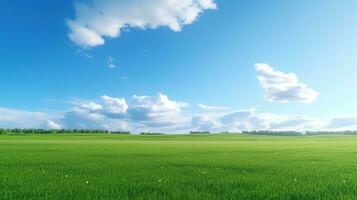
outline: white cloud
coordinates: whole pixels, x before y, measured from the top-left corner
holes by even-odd
[[[20,110],[5,108],[0,108],[0,128],[46,128],[44,129],[50,128],[52,128],[48,126],[52,124],[47,123],[54,118],[55,121],[56,117],[51,114],[47,113],[39,112],[33,112]]]
[[[85,110],[94,111],[102,110],[103,109],[102,105],[94,102],[87,102],[89,103],[84,103],[80,105],[80,109],[81,108]]]
[[[195,116],[192,119],[191,129],[195,130],[224,131],[237,132],[245,130],[265,130],[288,131],[292,130],[297,131],[312,130],[316,130],[324,126],[323,121],[315,119],[311,119],[303,116],[279,115],[268,113],[259,113],[251,109],[247,110],[229,111],[224,113],[220,112],[215,113],[209,112],[208,113]]]
[[[115,98],[104,95],[100,97],[103,102],[105,111],[112,113],[114,113],[123,114],[127,112],[128,106],[128,105],[125,99],[123,98]]]
[[[75,3],[75,9],[76,15],[74,20],[67,20],[67,23],[70,30],[69,37],[75,44],[85,48],[99,46],[105,43],[104,37],[109,37],[114,38],[120,36],[123,29],[132,27],[135,28],[147,29],[149,28],[154,29],[160,27],[168,27],[174,31],[180,31],[183,25],[192,24],[204,10],[213,9],[218,8],[213,0],[134,0],[88,0]]]
[[[277,130],[302,131],[307,131],[305,130],[313,131],[321,129],[325,124],[322,120],[310,118],[303,116],[295,116],[279,115],[275,115],[269,114],[268,118],[269,120],[269,130]]]
[[[61,126],[58,124],[50,120],[46,120],[47,128],[52,130],[56,130],[61,129]]]
[[[201,131],[210,131],[219,130],[222,126],[220,123],[215,120],[212,116],[208,115],[196,115],[198,116],[194,116],[191,121],[191,129],[192,131],[196,130]]]
[[[100,101],[98,102],[90,102],[77,99],[71,103],[75,105],[75,107],[71,110],[77,113],[80,112],[87,112],[93,114],[98,114],[106,116],[112,118],[124,118],[126,114],[128,108],[128,104],[124,98],[115,98],[104,95],[100,97]]]
[[[326,129],[330,129],[345,130],[356,130],[357,128],[357,116],[341,116],[343,117],[338,117],[332,118],[326,127]]]
[[[60,120],[64,127],[64,128],[73,129],[73,128],[80,129],[95,129],[116,130],[130,130],[128,124],[125,120],[114,118],[108,117],[100,111],[95,112],[88,110],[87,110],[80,108],[72,108],[72,109],[66,112],[66,113],[61,120]]]
[[[176,124],[185,121],[184,117],[182,115],[182,109],[188,105],[184,102],[174,101],[170,100],[166,95],[160,93],[156,96],[138,96],[134,95],[132,104],[128,110],[128,114],[131,120],[139,121],[150,126],[168,126]]]
[[[59,129],[63,128],[120,130],[130,131],[135,133],[145,131],[172,133],[186,133],[190,131],[206,131],[219,132],[226,131],[235,132],[245,130],[276,130],[280,131],[289,130],[297,131],[340,130],[357,130],[357,116],[352,116],[332,117],[328,120],[307,117],[302,115],[285,115],[270,113],[262,113],[258,112],[254,109],[242,110],[229,110],[223,111],[201,110],[196,113],[189,107],[187,103],[171,99],[166,95],[159,93],[158,95],[152,96],[138,96],[134,95],[131,99],[127,100],[123,98],[111,97],[104,95],[100,97],[97,101],[86,101],[77,99],[72,102],[73,107],[66,111],[53,113],[49,112],[33,112],[4,108],[0,108],[0,128],[32,128]]]
[[[156,96],[138,96],[134,95],[132,99],[129,103],[123,98],[117,98],[106,96],[107,95],[101,96],[101,100],[97,102],[89,102],[77,100],[75,106],[65,114],[62,120],[62,124],[67,128],[94,129],[123,130],[127,130],[135,132],[148,131],[156,131],[173,132],[185,129],[190,121],[189,116],[185,117],[182,113],[182,109],[188,105],[182,102],[170,100],[166,95],[160,93]]]
[[[197,107],[202,110],[205,111],[225,111],[229,109],[227,107],[217,106],[210,106],[202,104],[198,104]]]
[[[105,116],[104,116],[100,114],[94,113],[88,110],[76,108],[74,108],[68,112],[67,111],[62,120],[62,124],[63,123],[65,128],[72,129],[101,129],[105,127],[106,123]]]
[[[290,102],[295,102],[310,103],[315,101],[318,96],[317,92],[310,88],[306,84],[299,82],[298,78],[295,74],[291,73],[285,73],[275,70],[267,64],[261,63],[255,65],[256,70],[258,74],[258,79],[262,87],[265,91],[265,99],[272,102],[277,102],[281,103]]]
[[[220,118],[220,120],[226,130],[231,131],[252,130],[264,130],[269,128],[269,123],[267,119],[266,119],[261,115],[256,114],[255,111],[251,110],[241,110],[239,111],[231,112],[224,115]]]
[[[102,45],[105,43],[104,39],[100,36],[94,31],[82,25],[81,25],[74,21],[69,20],[68,19],[67,24],[71,31],[68,35],[71,41],[75,42],[78,45],[82,47],[88,47]]]

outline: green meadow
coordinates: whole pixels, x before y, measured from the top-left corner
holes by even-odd
[[[357,136],[271,136],[219,135],[184,135],[176,136],[164,135],[160,136],[116,135],[105,134],[91,135],[66,135],[54,134],[50,135],[0,135],[0,199],[138,199],[278,199],[357,199]]]

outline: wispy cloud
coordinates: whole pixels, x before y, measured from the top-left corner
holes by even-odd
[[[225,111],[229,109],[227,107],[219,106],[211,106],[203,104],[199,104],[196,106],[200,109],[204,111]]]
[[[112,69],[116,68],[116,64],[115,66],[114,61],[116,59],[112,58],[114,57],[108,56],[107,63],[107,67]]]
[[[83,50],[82,49],[78,49],[77,52],[78,54],[84,57],[90,59],[94,57]]]

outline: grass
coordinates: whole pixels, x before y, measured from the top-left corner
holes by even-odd
[[[299,137],[255,136],[231,135],[142,136],[125,135],[2,135],[0,139],[0,199],[139,199],[301,199],[355,199],[357,195],[357,136],[321,136]]]

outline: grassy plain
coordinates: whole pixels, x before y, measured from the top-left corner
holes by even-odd
[[[140,136],[136,135],[103,135],[0,135],[0,199],[129,199],[291,199],[357,199],[357,136],[309,136],[301,137],[225,135]]]

